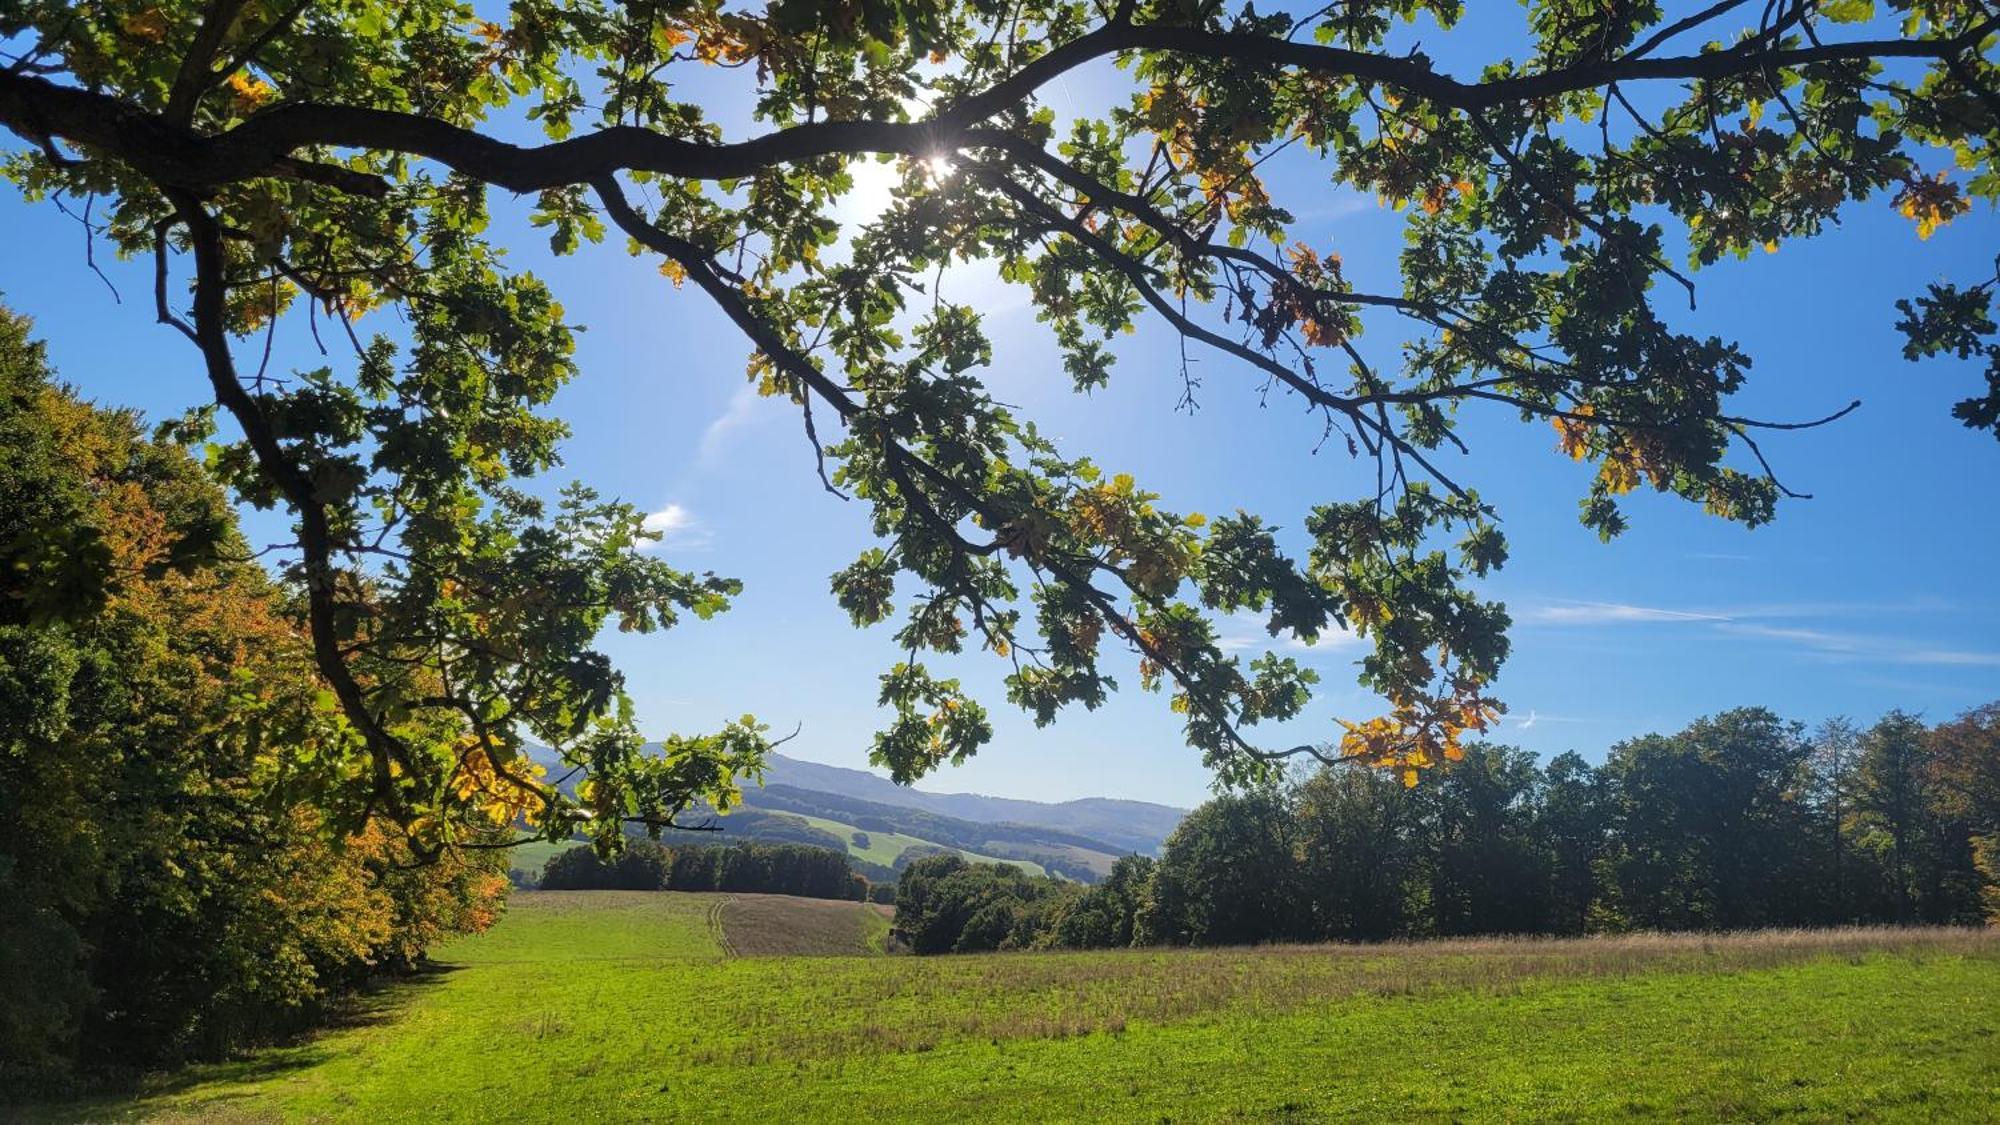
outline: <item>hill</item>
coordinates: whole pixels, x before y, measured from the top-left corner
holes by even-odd
[[[1009,863],[1036,875],[1060,874],[1031,858],[1039,849],[1014,845],[1008,854],[970,849],[879,828],[872,832],[833,818],[745,805],[724,816],[713,816],[717,832],[693,834],[667,833],[662,841],[676,846],[726,846],[742,843],[807,845],[846,853],[853,870],[875,883],[894,883],[905,865],[923,856],[955,852],[974,862]],[[537,841],[514,846],[511,853],[510,874],[517,887],[535,887],[550,858],[582,842],[565,844]],[[1054,852],[1048,857],[1069,870],[1069,878],[1095,882],[1100,864],[1107,872],[1110,856],[1079,850]],[[696,810],[688,819],[694,823],[712,815]]]
[[[1089,883],[1109,873],[1112,864],[1130,849],[1063,831],[1031,825],[981,823],[931,812],[768,781],[762,788],[745,788],[745,806],[755,817],[803,816],[809,824],[823,824],[850,843],[849,851],[859,860],[888,864],[894,871],[929,851],[957,851],[969,858],[997,860]],[[720,821],[728,832],[740,814],[733,813]],[[919,846],[916,855],[906,851],[911,842]],[[882,842],[895,841],[887,849]]]
[[[782,786],[854,798],[882,805],[918,810],[964,821],[1037,827],[1066,833],[1111,845],[1116,854],[1157,854],[1161,844],[1184,817],[1187,810],[1148,802],[1109,798],[1087,798],[1054,803],[962,793],[937,793],[901,786],[872,771],[833,766],[774,753],[769,760],[765,786]]]
[[[743,806],[714,820],[720,830],[709,841],[720,844],[743,840],[806,844],[847,851],[856,870],[877,882],[892,881],[907,863],[924,855],[954,852],[976,861],[1012,863],[1032,872],[1092,883],[1107,874],[1120,855],[1155,854],[1186,811],[1146,802],[1099,798],[1050,803],[968,794],[940,794],[905,788],[871,772],[827,765],[775,754],[770,757],[764,784],[745,786]],[[517,850],[513,865],[519,882],[536,873],[556,848],[530,845]],[[529,748],[546,765],[554,763],[545,750]],[[687,819],[699,822],[706,814],[698,808]]]

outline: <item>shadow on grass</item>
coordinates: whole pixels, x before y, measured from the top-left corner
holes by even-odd
[[[319,1067],[340,1053],[325,1042],[330,1034],[379,1026],[392,1022],[416,1000],[465,966],[428,962],[407,975],[379,978],[366,984],[314,1026],[219,1061],[197,1062],[162,1071],[101,1070],[81,1080],[76,1088],[57,1098],[16,1102],[0,1092],[0,1121],[93,1121],[154,1118],[164,1103],[192,1094],[195,1104],[180,1108],[197,1111],[202,1120],[231,1120],[229,1106],[255,1097],[259,1090],[247,1088]]]
[[[426,962],[407,974],[389,978],[380,978],[365,985],[345,1001],[343,1005],[315,1028],[303,1034],[298,1041],[315,1038],[333,1031],[377,1026],[395,1017],[427,991],[444,983],[453,975],[466,967],[461,964]]]

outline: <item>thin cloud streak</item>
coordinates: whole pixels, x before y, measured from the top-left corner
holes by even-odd
[[[1517,731],[1527,731],[1543,724],[1596,724],[1606,722],[1610,720],[1554,714],[1543,714],[1531,707],[1526,717],[1516,719],[1512,728]]]
[[[1584,602],[1538,604],[1521,611],[1517,619],[1525,624],[1568,625],[1600,625],[1675,622],[1725,622],[1733,619],[1730,615],[1707,612],[1669,609],[1618,603]]]
[[[1954,648],[1912,638],[1760,622],[1889,613],[1906,614],[1950,607],[1922,602],[1894,605],[1863,603],[1777,603],[1717,609],[1680,609],[1613,602],[1545,602],[1528,606],[1516,616],[1523,625],[1554,627],[1684,626],[1713,637],[1778,643],[1791,646],[1797,653],[1819,659],[1895,665],[1946,667],[2000,667],[2000,652]]]
[[[1611,602],[1551,599],[1529,603],[1515,612],[1515,621],[1525,625],[1562,626],[1610,626],[1656,624],[1705,623],[1715,624],[1765,619],[1793,619],[1858,616],[1872,614],[1906,614],[1930,612],[1964,612],[1964,608],[1925,598],[1895,603],[1844,602],[1757,603],[1735,606],[1705,607],[1663,607]]]
[[[1826,631],[1817,629],[1776,627],[1745,623],[1729,623],[1718,627],[1719,632],[1741,637],[1790,643],[1811,654],[1825,658],[1900,665],[1981,667],[2000,666],[2000,653],[1938,647],[1905,639]]]

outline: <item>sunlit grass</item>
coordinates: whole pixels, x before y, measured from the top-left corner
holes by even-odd
[[[212,1120],[484,1121],[489,1120],[978,1121],[1700,1119],[1982,1120],[2000,1094],[2000,933],[1893,929],[1621,938],[950,957],[725,957],[718,933],[727,924],[855,926],[836,902],[788,920],[778,899],[731,911],[721,895],[586,893],[522,895],[500,928],[441,951],[457,968],[395,991],[373,1021],[156,1088],[146,1099],[66,1110],[91,1120],[132,1113]],[[825,946],[867,948],[871,924],[865,920]]]

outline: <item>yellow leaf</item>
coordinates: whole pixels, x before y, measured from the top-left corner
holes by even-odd
[[[1587,403],[1579,406],[1568,416],[1552,416],[1551,421],[1559,436],[1559,448],[1574,460],[1582,460],[1588,451],[1588,436],[1591,428],[1587,419],[1594,415],[1594,407]]]
[[[233,100],[238,114],[245,115],[254,112],[270,99],[274,92],[270,86],[260,80],[247,76],[240,71],[230,75],[226,83],[234,96]]]
[[[1628,456],[1613,455],[1606,458],[1600,467],[1599,478],[1607,492],[1613,495],[1621,495],[1631,492],[1638,484],[1638,473]]]

